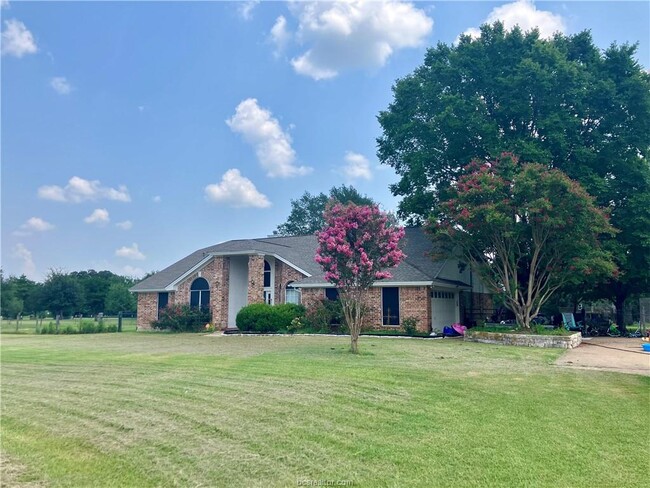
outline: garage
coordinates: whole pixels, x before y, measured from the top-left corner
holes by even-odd
[[[432,309],[432,329],[442,331],[445,326],[449,326],[454,323],[458,322],[459,318],[458,307],[458,294],[456,291],[448,290],[433,290],[432,293],[431,303]]]

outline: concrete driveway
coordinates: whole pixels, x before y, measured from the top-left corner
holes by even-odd
[[[583,342],[579,347],[569,350],[556,361],[557,366],[617,372],[650,376],[650,353],[643,352],[641,346],[643,342],[640,338],[620,338],[599,337],[595,338],[583,338]]]

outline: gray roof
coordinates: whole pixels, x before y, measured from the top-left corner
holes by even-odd
[[[307,285],[326,284],[321,267],[314,261],[317,244],[315,235],[304,235],[287,237],[271,237],[255,239],[232,240],[198,250],[186,257],[132,287],[130,291],[139,292],[164,290],[210,255],[215,254],[226,254],[259,253],[275,255],[312,275],[296,283],[298,285]],[[393,277],[385,282],[432,282],[444,266],[444,260],[433,261],[431,254],[433,249],[431,241],[422,228],[405,228],[405,236],[400,245],[408,257],[398,267],[390,270]]]

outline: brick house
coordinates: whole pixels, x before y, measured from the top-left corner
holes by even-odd
[[[241,308],[250,303],[301,303],[307,307],[324,298],[336,299],[336,289],[324,280],[321,268],[314,260],[317,243],[314,235],[307,236],[273,237],[229,241],[199,250],[135,285],[131,290],[137,294],[138,328],[147,329],[158,316],[158,311],[169,304],[182,304],[210,307],[214,325],[222,329],[235,327],[236,315]],[[407,228],[402,246],[407,258],[391,271],[393,278],[376,282],[368,291],[366,325],[374,328],[399,327],[406,317],[416,317],[419,331],[428,331],[458,322],[468,324],[493,313],[491,296],[474,273],[454,259],[434,261],[430,256],[432,244],[421,228]]]

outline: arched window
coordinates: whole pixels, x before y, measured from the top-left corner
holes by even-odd
[[[208,281],[203,278],[198,278],[193,281],[190,290],[190,306],[195,307],[208,308],[210,304],[210,294]]]
[[[299,289],[293,286],[293,280],[287,283],[285,290],[285,303],[301,304],[301,293]]]
[[[264,264],[264,272],[263,285],[265,288],[271,286],[271,267],[269,263],[265,259]]]

